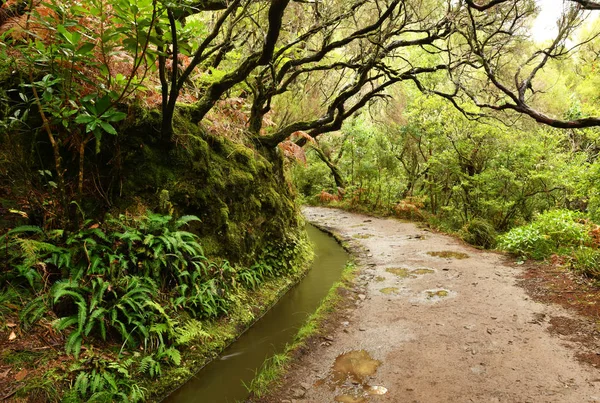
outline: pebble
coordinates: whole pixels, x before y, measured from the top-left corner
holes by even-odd
[[[293,397],[299,399],[299,398],[303,398],[306,394],[306,392],[304,389],[297,387],[299,388],[292,388],[290,391]]]
[[[358,296],[361,301],[364,301],[366,299],[366,295],[364,294],[359,294]]]

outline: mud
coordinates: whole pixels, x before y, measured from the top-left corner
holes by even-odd
[[[412,224],[392,219],[380,219],[327,208],[307,208],[304,213],[309,221],[334,231],[354,252],[362,269],[342,311],[333,314],[329,330],[333,341],[328,344],[314,344],[293,363],[280,388],[262,402],[292,401],[290,391],[301,382],[309,386],[301,398],[294,397],[295,402],[319,403],[332,402],[404,402],[412,403],[449,402],[600,402],[600,376],[593,359],[581,360],[582,355],[599,355],[587,349],[572,335],[567,337],[565,328],[584,321],[595,324],[555,304],[535,302],[517,283],[525,268],[510,264],[505,255],[477,250],[451,237],[437,234]],[[373,361],[380,363],[374,372],[358,381],[350,376],[343,383],[348,389],[331,386],[338,358],[351,351],[364,351]],[[388,268],[407,269],[406,276],[389,273]],[[383,394],[368,393],[374,387]],[[369,232],[370,238],[354,237]],[[394,292],[382,293],[386,289],[396,288]]]

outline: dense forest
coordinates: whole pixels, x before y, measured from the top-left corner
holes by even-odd
[[[523,258],[545,259],[557,253],[576,271],[590,277],[600,276],[600,128],[600,32],[596,0],[564,0],[551,39],[536,40],[530,29],[540,11],[534,0],[199,0],[101,0],[79,1],[0,0],[0,333],[3,343],[0,363],[24,369],[0,374],[6,397],[45,401],[141,401],[158,398],[179,384],[258,317],[285,289],[302,277],[312,256],[298,207],[303,203],[321,204],[427,222],[478,247],[504,249]]]

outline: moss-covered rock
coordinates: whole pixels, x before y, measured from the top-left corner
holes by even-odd
[[[268,244],[293,244],[300,230],[297,207],[293,201],[294,197],[285,177],[283,156],[276,150],[258,151],[250,145],[233,142],[227,138],[209,134],[200,127],[189,122],[180,112],[175,119],[176,142],[174,146],[163,142],[155,131],[159,124],[160,115],[150,112],[140,112],[141,116],[132,120],[115,141],[121,153],[119,174],[120,180],[118,209],[122,210],[142,201],[147,207],[165,212],[197,215],[203,221],[193,229],[201,236],[207,254],[226,258],[235,263],[249,264],[260,257]]]

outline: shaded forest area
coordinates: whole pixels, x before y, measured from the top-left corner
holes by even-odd
[[[160,0],[0,1],[0,210],[2,268],[0,272],[0,335],[7,343],[1,354],[0,386],[6,396],[39,401],[137,401],[154,399],[183,381],[256,318],[277,295],[303,275],[311,256],[298,208],[300,202],[321,203],[427,221],[480,247],[500,247],[524,257],[545,258],[559,252],[576,270],[595,277],[599,261],[598,128],[600,123],[598,63],[600,48],[596,1],[565,0],[554,38],[536,43],[529,30],[539,10],[533,0],[372,0],[346,1]]]

